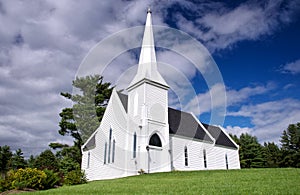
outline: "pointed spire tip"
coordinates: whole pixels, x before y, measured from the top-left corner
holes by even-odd
[[[150,7],[148,7],[147,13],[152,13]]]

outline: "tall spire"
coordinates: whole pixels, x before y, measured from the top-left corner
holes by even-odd
[[[153,32],[152,23],[151,12],[150,8],[148,8],[146,21],[143,39],[140,55],[139,61],[138,70],[136,75],[130,84],[128,88],[129,88],[136,84],[140,81],[146,79],[150,80],[168,87],[167,83],[165,81],[160,74],[157,69],[157,65],[155,49]]]

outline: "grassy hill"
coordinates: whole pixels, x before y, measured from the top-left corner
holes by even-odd
[[[119,179],[89,182],[88,184],[73,186],[65,186],[57,189],[35,192],[35,194],[96,194],[300,194],[300,169],[289,168],[281,169],[259,169],[225,170],[201,171],[181,172],[177,171],[169,173],[160,173],[128,177]]]

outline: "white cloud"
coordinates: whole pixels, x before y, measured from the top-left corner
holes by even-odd
[[[196,14],[195,17],[199,18],[195,21],[191,21],[185,17],[181,13],[177,13],[177,25],[182,29],[196,37],[204,41],[206,46],[212,51],[227,48],[242,40],[256,40],[265,35],[273,34],[282,24],[286,24],[291,22],[300,5],[299,2],[291,1],[286,2],[281,0],[276,0],[261,4],[250,2],[242,3],[234,9],[228,9],[225,4],[210,4],[214,7],[213,11],[209,11],[203,10],[203,7],[199,8],[198,6],[189,6],[190,9],[197,13],[202,11],[204,14]]]
[[[191,100],[184,108],[184,110],[190,111],[197,115],[199,115],[206,112],[211,112],[211,110],[216,109],[219,107],[223,107],[238,106],[243,103],[248,102],[251,97],[258,95],[264,94],[268,92],[273,89],[274,89],[274,84],[270,83],[265,86],[260,85],[252,87],[245,87],[238,90],[230,89],[226,89],[226,93],[224,90],[224,85],[220,84],[217,84],[211,87],[207,92],[198,94],[197,96],[192,99]],[[212,105],[212,98],[214,98],[214,105]],[[221,96],[223,95],[227,96],[225,97]],[[198,109],[198,105],[200,109],[199,111]]]
[[[284,73],[288,73],[292,74],[296,75],[294,74],[299,74],[300,72],[300,59],[299,59],[295,61],[287,64],[282,67],[281,72]]]
[[[59,118],[58,114],[63,107],[71,105],[66,101],[58,94],[63,91],[71,91],[71,82],[82,59],[93,46],[101,40],[114,33],[125,28],[144,24],[145,14],[148,4],[142,0],[134,1],[81,1],[66,0],[62,1],[28,1],[11,0],[0,2],[0,24],[6,28],[0,28],[0,143],[11,145],[13,149],[22,148],[25,154],[36,154],[47,147],[48,143],[52,141],[66,141],[57,132]],[[190,9],[190,13],[199,19],[194,22],[190,22],[180,13],[175,13],[179,16],[174,21],[180,29],[191,34],[200,39],[204,40],[205,44],[214,50],[227,47],[240,40],[249,39],[255,39],[265,34],[269,34],[278,28],[278,24],[291,22],[291,14],[298,5],[287,4],[287,9],[280,12],[277,4],[271,5],[272,0],[264,6],[259,6],[243,4],[232,10],[223,9],[224,3],[204,3],[200,6],[188,1],[179,1],[153,2],[153,22],[157,25],[164,25],[168,9],[178,3],[185,9]],[[180,63],[187,64],[185,60],[178,58],[173,54],[166,52],[159,55],[163,63],[171,63],[168,58],[176,60],[170,72],[162,71],[168,73],[173,92],[179,97],[190,92],[197,97],[189,81],[195,74],[195,67],[184,66]],[[112,65],[106,77],[109,81],[123,84],[131,79],[122,73],[134,70],[131,63],[135,63],[135,57],[128,54],[125,54],[116,59],[117,67]],[[264,88],[260,86],[242,90],[229,90],[227,94],[231,94],[235,97],[228,97],[228,102],[232,104],[245,101],[252,94],[264,94]],[[207,92],[192,100],[190,105],[186,109],[193,109],[192,105],[199,101],[201,110],[195,113],[202,113],[210,110],[210,92]],[[215,85],[212,89],[211,94],[217,94],[221,90],[221,86]],[[204,64],[199,68],[205,72],[210,65]],[[217,97],[216,106],[221,105],[225,102]],[[206,27],[208,32],[200,30],[199,25]],[[212,8],[217,9],[221,13],[211,12]],[[193,57],[199,54],[188,51]],[[127,41],[131,41],[130,36]]]
[[[293,99],[283,99],[274,101],[266,102],[254,105],[248,105],[242,106],[240,110],[236,112],[232,112],[228,113],[229,116],[246,117],[250,118],[251,122],[254,127],[250,131],[253,135],[257,136],[260,142],[269,141],[273,141],[279,144],[279,138],[284,130],[288,127],[289,124],[293,124],[299,122],[300,116],[300,101]]]
[[[248,127],[231,126],[226,126],[226,132],[227,132],[233,135],[237,135],[238,137],[242,134],[247,134],[245,133],[252,135],[253,133],[253,129]]]

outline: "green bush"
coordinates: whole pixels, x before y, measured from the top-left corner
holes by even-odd
[[[44,189],[48,189],[53,188],[58,185],[60,184],[60,178],[58,174],[59,173],[56,173],[52,170],[44,169],[46,170],[43,170],[46,175],[46,177],[42,182],[42,186],[43,184]]]
[[[11,190],[12,188],[11,182],[8,178],[6,179],[1,179],[1,176],[0,179],[0,192],[3,192],[7,190]]]
[[[85,175],[85,173],[78,169],[76,170],[71,171],[65,175],[64,180],[64,184],[67,185],[73,185],[87,183],[87,179]]]
[[[19,189],[23,189],[27,188],[39,190],[44,188],[43,183],[47,176],[46,173],[40,170],[29,168],[25,168],[27,169],[19,169],[15,171],[11,171],[9,174],[8,179],[12,181],[11,183],[12,187],[12,188]]]

